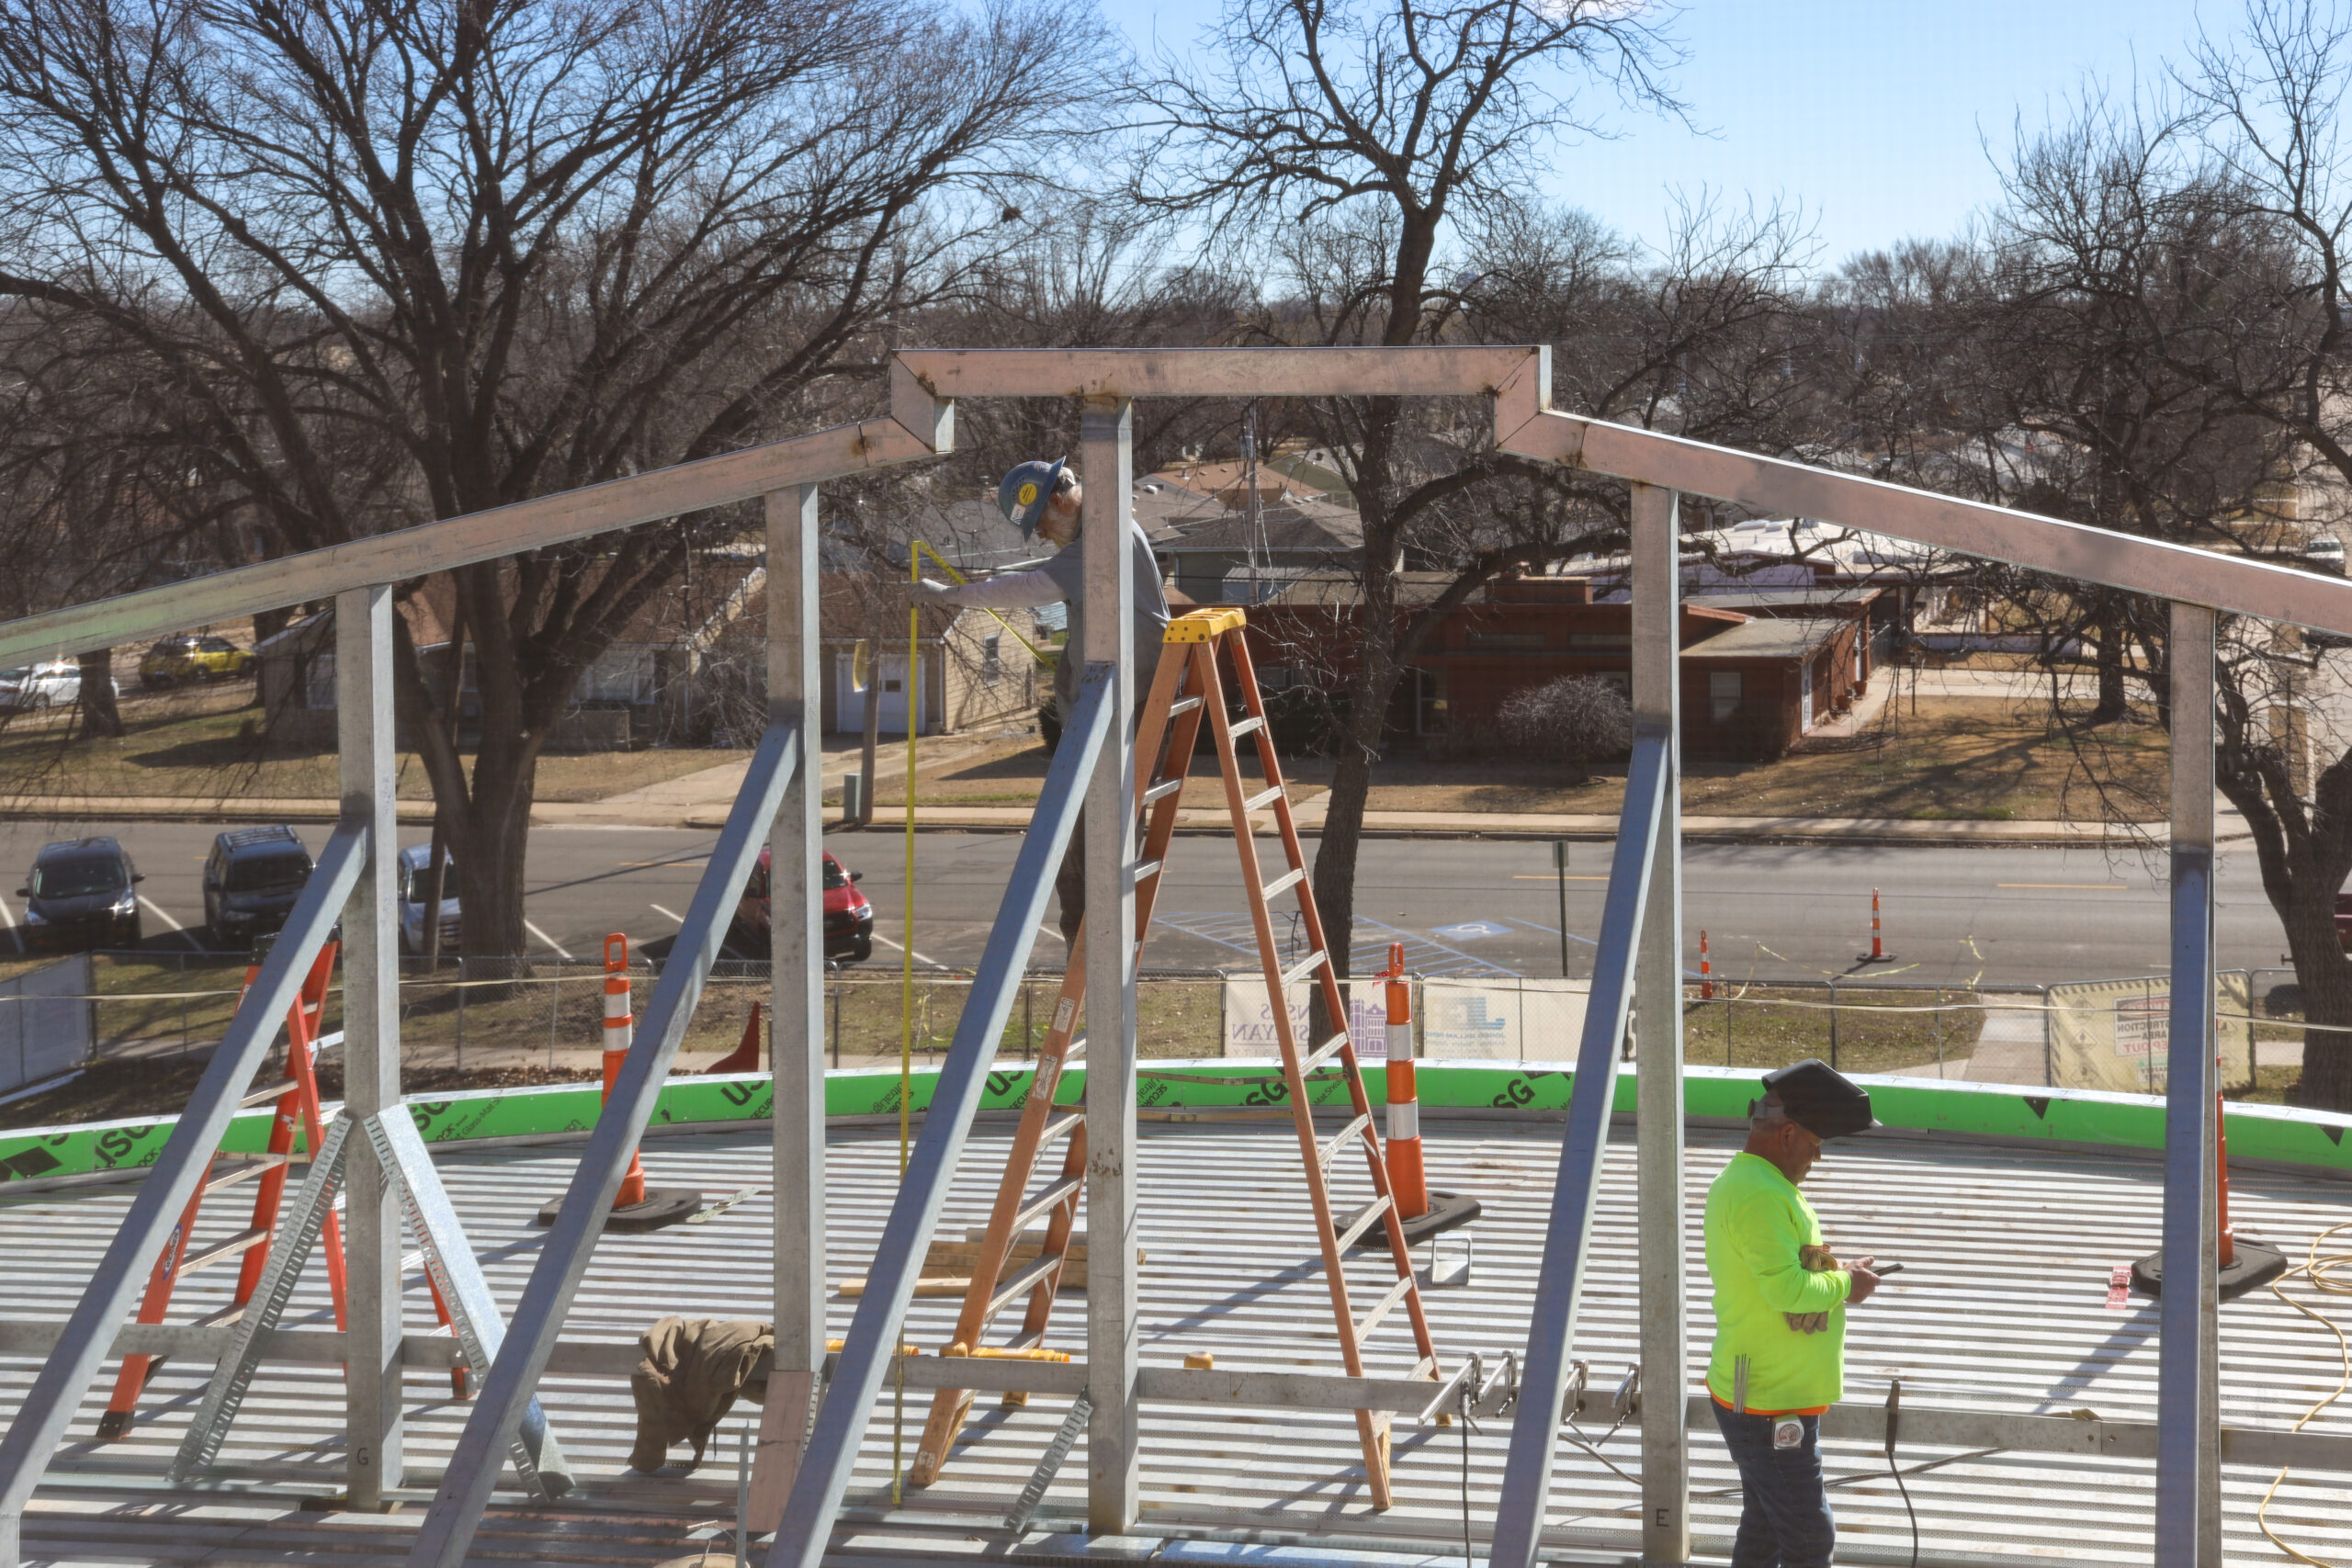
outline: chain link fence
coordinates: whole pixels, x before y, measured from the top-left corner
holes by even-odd
[[[1690,985],[1685,990],[1685,1058],[1694,1065],[1765,1069],[1813,1055],[1851,1073],[1903,1073],[2019,1085],[2163,1093],[2168,1053],[2169,985],[2163,976],[2043,987],[1929,987],[1879,980]],[[605,973],[600,964],[476,958],[404,962],[400,1000],[403,1065],[419,1072],[593,1076],[602,1049]],[[1426,1058],[1572,1062],[1583,1032],[1588,982],[1504,976],[1413,978],[1418,1054]],[[179,1056],[206,1052],[226,1027],[245,972],[243,961],[196,953],[95,962],[93,1011],[97,1056]],[[918,1063],[937,1062],[951,1042],[973,981],[966,972],[922,969],[908,993],[897,973],[862,969],[827,976],[823,1050],[833,1066],[895,1064],[905,1042]],[[1272,1057],[1273,1010],[1253,971],[1147,971],[1138,983],[1138,1052],[1144,1057]],[[2215,1002],[2224,1082],[2234,1091],[2299,1068],[2301,1001],[2289,970],[2232,971],[2220,976]],[[682,1047],[682,1068],[696,1071],[739,1045],[754,1008],[771,1000],[767,964],[722,960],[713,968]],[[1008,1061],[1031,1058],[1046,1034],[1061,983],[1059,971],[1037,970],[1022,982],[999,1049]],[[1360,1055],[1374,1061],[1385,1053],[1384,984],[1360,979],[1344,987]],[[660,969],[643,961],[628,969],[640,1018]],[[1298,984],[1287,998],[1295,1032],[1306,1037],[1310,987]],[[329,997],[326,1030],[340,1029],[340,990]]]

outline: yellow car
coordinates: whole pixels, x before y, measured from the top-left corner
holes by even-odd
[[[253,673],[256,656],[220,637],[186,635],[166,638],[152,646],[141,658],[138,674],[143,689],[161,690],[189,682],[209,682],[242,678]]]

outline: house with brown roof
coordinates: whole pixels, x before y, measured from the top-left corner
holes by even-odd
[[[1590,675],[1630,687],[1632,629],[1629,604],[1593,601],[1590,584],[1582,579],[1525,578],[1497,581],[1445,614],[1415,654],[1388,720],[1397,733],[1475,740],[1493,734],[1499,705],[1511,693],[1567,674]],[[1846,711],[1868,684],[1866,604],[1829,614],[1764,614],[1722,607],[1713,600],[1685,600],[1680,619],[1683,745],[1693,758],[1759,760],[1781,755],[1829,716]],[[1301,580],[1250,613],[1250,635],[1262,682],[1271,688],[1342,686],[1361,642],[1362,591],[1352,579],[1331,576]],[[1432,605],[1453,579],[1443,572],[1407,572],[1399,581],[1400,615]]]

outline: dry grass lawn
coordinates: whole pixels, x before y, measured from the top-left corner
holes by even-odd
[[[2070,738],[2041,704],[1987,698],[1922,699],[1915,715],[1906,703],[1859,737],[1815,741],[1776,762],[1687,762],[1683,806],[1689,815],[2019,820],[2098,820],[2104,780],[2111,808],[2129,820],[2163,820],[2168,744],[2147,716]],[[1623,767],[1602,768],[1587,784],[1572,784],[1555,766],[1492,760],[1430,761],[1408,752],[1384,761],[1375,772],[1369,809],[1427,812],[1616,814],[1622,803]],[[922,805],[1028,804],[1035,801],[1047,760],[1043,745],[1033,739],[992,748],[985,756],[922,780],[916,797]],[[1183,797],[1187,807],[1214,807],[1224,800],[1213,759],[1196,757]],[[1285,761],[1295,800],[1329,785],[1331,769],[1326,759],[1302,758]],[[894,780],[879,792],[881,801],[903,803],[902,787]]]
[[[136,697],[126,692],[121,709],[129,733],[120,739],[77,739],[71,712],[20,716],[0,726],[0,799],[19,804],[47,796],[215,798],[226,795],[329,801],[337,795],[336,760],[333,749],[296,749],[272,744],[261,734],[261,714],[248,705],[250,688],[236,686]],[[639,751],[544,756],[537,768],[537,798],[543,802],[590,801],[705,769],[744,754],[714,750],[654,749]],[[404,800],[432,797],[423,769],[412,753],[401,755],[398,789]]]

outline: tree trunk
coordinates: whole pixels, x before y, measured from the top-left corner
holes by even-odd
[[[2125,657],[2127,636],[2120,606],[2109,606],[2096,618],[2098,692],[2097,703],[2088,721],[2093,727],[2120,722],[2128,713]]]
[[[296,611],[289,607],[255,613],[252,617],[254,645],[257,650],[260,644],[282,632],[295,618]],[[266,706],[263,684],[256,672],[250,700],[246,705],[254,709]]]
[[[79,654],[80,682],[81,739],[122,738],[127,733],[119,714],[111,670],[111,649]]]
[[[2293,1100],[2304,1107],[2341,1111],[2352,1111],[2352,1033],[2337,1032],[2352,1024],[2352,961],[2344,953],[2335,927],[2335,894],[2319,876],[2295,877],[2290,908],[2281,910],[2308,1025],[2336,1025],[2335,1029],[2307,1029],[2301,1082]]]
[[[1343,978],[1351,976],[1355,880],[1372,767],[1381,754],[1387,706],[1398,679],[1398,668],[1387,660],[1385,649],[1363,648],[1363,662],[1351,684],[1351,709],[1342,734],[1314,865],[1315,897],[1335,974]]]
[[[525,956],[525,869],[538,741],[485,732],[478,753],[463,818],[463,841],[458,850],[463,953],[469,958]]]

